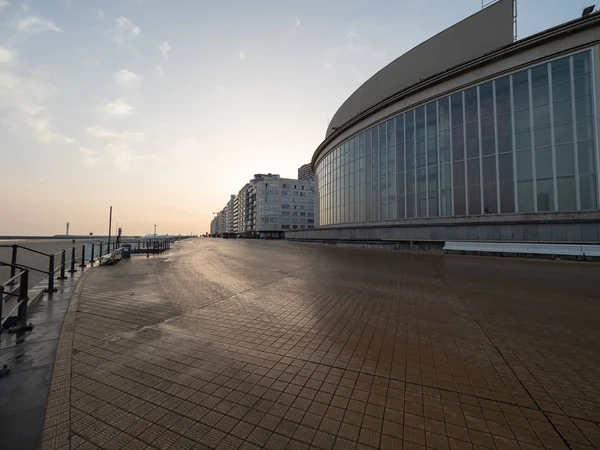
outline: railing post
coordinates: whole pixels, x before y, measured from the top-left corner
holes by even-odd
[[[48,282],[48,286],[46,290],[49,294],[51,294],[57,290],[54,287],[54,272],[55,268],[54,259],[54,254],[53,254],[49,256]]]
[[[81,258],[81,262],[80,266],[81,268],[85,268],[86,267],[85,260],[85,245],[82,245]]]
[[[91,246],[90,265],[93,266],[94,264],[94,249],[95,245],[93,242],[91,245]]]
[[[67,278],[65,275],[66,265],[66,251],[64,248],[61,252],[61,267],[60,276],[56,279],[63,280]]]
[[[3,316],[2,314],[4,297],[4,286],[0,285],[0,321]],[[0,334],[1,334],[3,330],[3,326],[1,324],[0,326]]]
[[[102,250],[103,244],[104,243],[100,242],[99,247],[99,257],[103,256],[102,255]]]
[[[10,271],[10,277],[13,278],[16,274],[17,255],[18,247],[16,244],[12,244],[12,248],[11,264],[12,264]]]
[[[71,256],[71,267],[69,271],[70,273],[74,273],[78,271],[75,268],[75,247],[72,247]]]
[[[30,271],[26,270],[21,273],[20,280],[19,296],[18,301],[19,301],[18,312],[18,324],[17,329],[11,332],[17,332],[27,331],[31,330],[32,326],[27,325],[28,292],[28,275]]]

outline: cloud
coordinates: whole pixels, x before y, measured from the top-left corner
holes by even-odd
[[[300,27],[301,25],[301,19],[297,17],[295,17],[292,25],[292,29],[293,33],[296,33]]]
[[[115,83],[123,87],[133,87],[138,86],[141,82],[141,76],[137,74],[126,69],[122,69],[113,74],[113,78]]]
[[[133,106],[118,98],[117,100],[101,105],[99,109],[109,116],[122,117],[132,116],[134,110]]]
[[[369,47],[363,43],[363,41],[358,33],[354,30],[350,30],[346,35],[347,41],[347,47],[348,51],[352,54],[363,54],[369,50]]]
[[[105,13],[102,9],[97,9],[96,13],[96,17],[101,20],[105,18],[106,14]]]
[[[141,34],[141,29],[130,20],[122,16],[115,19],[117,25],[111,32],[113,39],[118,45],[123,45],[127,42],[136,38]]]
[[[102,141],[103,153],[109,157],[117,170],[125,170],[138,163],[154,158],[154,155],[147,153],[142,153],[139,149],[147,149],[146,145],[139,145],[147,140],[146,132],[138,132],[124,131],[120,132],[105,128],[101,125],[87,126],[86,130],[90,135]]]
[[[89,134],[95,137],[100,139],[113,140],[117,140],[131,142],[140,142],[144,140],[144,133],[138,132],[116,132],[112,130],[106,128],[101,125],[94,125],[86,127],[86,130]]]
[[[239,59],[240,57],[240,60],[244,61],[246,57],[245,53],[244,52],[240,50],[239,52],[238,50],[238,54],[237,52]]]
[[[166,75],[166,73],[163,67],[159,65],[157,65],[154,67],[156,74],[160,77],[165,77]]]
[[[4,47],[0,45],[0,64],[4,64],[11,65],[15,63],[17,58],[17,53],[14,51],[8,48]]]
[[[9,0],[0,0],[0,9],[2,9],[6,7],[10,4],[8,1]]]
[[[0,121],[22,132],[26,131],[33,134],[35,138],[42,142],[49,143],[73,143],[72,139],[53,130],[50,124],[43,116],[46,111],[45,101],[56,93],[56,89],[38,76],[23,76],[4,70],[0,70],[0,109]]]
[[[28,122],[29,127],[37,134],[38,140],[47,143],[59,143],[68,144],[75,142],[71,138],[59,133],[52,132],[49,124],[46,120],[40,119],[33,119]]]
[[[158,49],[161,54],[163,58],[167,59],[168,55],[169,50],[170,51],[172,47],[169,45],[168,41],[165,41],[165,42],[158,45]]]
[[[61,28],[57,26],[54,22],[48,19],[41,17],[33,16],[29,16],[16,22],[16,26],[17,30],[28,33],[38,33],[47,31],[62,32]]]
[[[335,68],[335,65],[329,61],[324,61],[323,64],[323,66],[327,69],[331,70]]]
[[[97,165],[100,161],[98,155],[98,151],[85,147],[80,147],[78,150],[82,159],[83,164],[89,167]]]

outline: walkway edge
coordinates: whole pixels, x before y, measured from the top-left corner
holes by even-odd
[[[85,280],[89,271],[88,269],[79,280],[71,298],[67,312],[64,318],[55,357],[46,408],[41,448],[45,450],[56,449],[66,450],[70,448],[70,428],[71,423],[70,410],[72,359],[73,339],[75,319],[79,301]]]

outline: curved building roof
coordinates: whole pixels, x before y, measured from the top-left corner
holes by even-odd
[[[513,42],[513,0],[501,0],[443,31],[404,54],[379,71],[356,90],[342,105],[335,114],[328,127],[326,134],[326,139],[353,119],[392,96],[425,79],[465,62],[469,61]]]

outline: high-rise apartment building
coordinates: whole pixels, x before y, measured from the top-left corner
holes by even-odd
[[[299,169],[298,167],[298,180],[307,180],[314,181],[315,177],[312,167],[310,163],[302,165]]]

